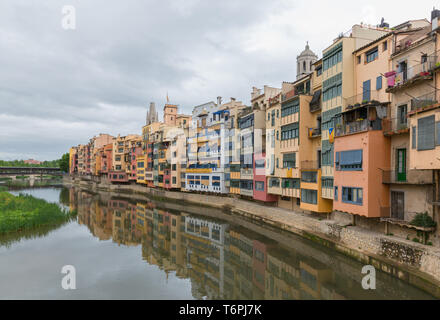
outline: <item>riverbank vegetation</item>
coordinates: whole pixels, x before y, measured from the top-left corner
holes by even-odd
[[[25,195],[21,194],[16,196],[4,191],[0,191],[0,236],[6,233],[29,230],[39,227],[62,224],[72,219],[76,216],[76,212],[72,212],[62,208],[58,205],[54,203],[50,203],[44,200],[35,198],[29,195]]]

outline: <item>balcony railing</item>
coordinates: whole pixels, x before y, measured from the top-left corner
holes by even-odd
[[[308,136],[309,138],[313,138],[320,137],[321,135],[321,127],[316,127],[318,128],[308,128]]]
[[[319,169],[320,167],[320,163],[317,161],[308,160],[304,161],[301,161],[301,170],[308,170]]]
[[[432,184],[433,180],[432,173],[428,170],[407,170],[403,172],[399,172],[395,170],[382,170],[382,184],[406,184],[421,185]]]
[[[411,99],[411,111],[414,111],[422,109],[426,107],[428,107],[438,103],[438,99],[437,97],[438,93],[435,89],[434,91],[416,98]]]
[[[406,117],[405,119],[397,118],[386,118],[382,120],[383,130],[384,135],[391,135],[391,134],[407,132],[409,128],[408,123]]]
[[[346,99],[347,109],[349,109],[352,107],[363,105],[372,104],[376,104],[380,102],[387,102],[385,101],[380,101],[381,99],[380,92],[375,90],[372,90],[350,97]]]
[[[437,60],[437,55],[427,56],[427,61],[407,68],[406,70],[402,71],[395,70],[386,74],[388,81],[388,91],[394,91],[392,90],[413,82],[417,80],[428,78],[428,79],[432,79],[432,72],[436,66]]]
[[[335,135],[337,136],[341,136],[360,132],[372,130],[381,130],[382,128],[382,120],[380,119],[376,119],[378,120],[371,121],[367,119],[362,119],[343,124],[337,125],[335,129]]]

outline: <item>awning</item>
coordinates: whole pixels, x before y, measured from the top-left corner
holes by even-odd
[[[362,150],[350,150],[352,151],[347,151],[341,152],[339,156],[340,158],[340,165],[357,165],[362,164]]]

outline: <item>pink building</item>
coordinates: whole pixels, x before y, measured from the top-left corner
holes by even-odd
[[[339,136],[335,139],[334,196],[333,206],[334,210],[367,217],[388,217],[390,204],[389,190],[389,186],[382,183],[382,178],[381,169],[389,166],[390,160],[390,140],[384,136],[382,130],[367,130],[360,132]]]
[[[254,154],[253,177],[253,183],[254,189],[253,194],[253,198],[260,201],[267,202],[275,202],[279,199],[276,195],[268,194],[268,189],[266,173],[265,165],[266,160],[265,153]]]

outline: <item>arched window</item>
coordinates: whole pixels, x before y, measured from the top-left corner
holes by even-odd
[[[303,65],[303,72],[306,72],[306,63],[304,60]]]

